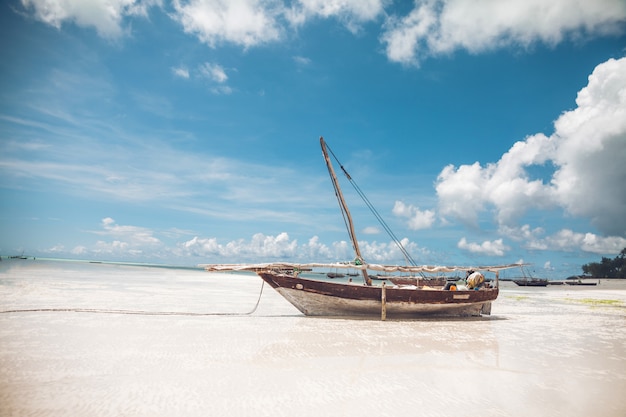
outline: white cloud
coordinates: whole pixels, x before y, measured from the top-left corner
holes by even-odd
[[[314,18],[337,18],[353,33],[358,31],[362,23],[373,20],[382,14],[388,0],[300,0],[295,2],[250,0],[174,0],[173,4],[175,11],[174,17],[183,27],[185,32],[196,36],[203,42],[214,48],[223,43],[232,43],[247,48],[277,41],[284,39],[287,25],[300,26]]]
[[[92,231],[90,232],[104,238],[89,246],[79,245],[68,252],[74,256],[84,256],[93,255],[99,257],[110,257],[114,259],[125,259],[143,257],[149,256],[152,260],[161,257],[163,253],[169,251],[163,242],[154,236],[154,232],[149,229],[137,226],[123,225],[117,225],[114,219],[108,217],[101,220],[101,230]]]
[[[92,232],[98,235],[110,237],[116,239],[112,245],[126,248],[130,246],[134,247],[143,246],[157,245],[161,243],[159,239],[154,236],[154,232],[149,229],[136,226],[126,226],[116,224],[115,220],[109,217],[102,219],[102,230]]]
[[[199,68],[200,74],[208,79],[217,83],[223,83],[227,81],[228,77],[225,72],[222,66],[218,64],[208,63],[203,63]]]
[[[353,33],[358,32],[362,24],[365,22],[374,20],[384,12],[384,7],[390,2],[387,0],[300,0],[295,2],[291,9],[285,12],[287,18],[293,25],[300,25],[313,18],[319,17],[326,18],[337,18],[345,25],[347,29]]]
[[[417,230],[430,228],[434,224],[435,218],[435,212],[432,210],[420,210],[419,207],[415,207],[412,205],[407,205],[400,201],[396,201],[392,211],[394,215],[401,217],[408,218],[408,225],[411,230]]]
[[[533,229],[527,224],[520,227],[500,226],[499,233],[515,241],[526,241],[526,242],[535,240],[544,235],[545,232],[543,228],[539,227]]]
[[[568,229],[563,229],[553,235],[545,238],[539,242],[547,248],[553,250],[569,251],[580,250],[587,252],[599,254],[618,254],[626,245],[626,239],[621,237],[604,237],[598,236],[592,233],[578,233]]]
[[[309,259],[328,259],[332,257],[334,253],[328,246],[320,242],[318,236],[315,236],[309,239],[308,243],[297,251]]]
[[[576,100],[578,107],[572,111],[564,113],[555,123],[554,139],[558,141],[558,147],[553,162],[559,167],[552,180],[559,203],[574,215],[591,218],[595,226],[604,233],[626,236],[626,166],[626,87],[626,57],[619,60],[610,60],[598,66],[589,77],[588,86],[580,91]]]
[[[87,253],[88,253],[88,251],[86,247],[82,245],[79,245],[75,247],[69,252],[73,255],[83,255]]]
[[[203,42],[214,48],[224,41],[240,45],[246,48],[257,45],[278,40],[281,36],[281,29],[277,20],[281,12],[282,3],[275,1],[245,0],[173,0],[173,6],[176,13],[173,17],[182,24],[185,32],[196,36]]]
[[[302,66],[306,66],[310,64],[311,63],[311,59],[306,57],[300,56],[294,56],[293,59],[298,65]]]
[[[566,38],[577,38],[583,36],[603,35],[619,32],[626,15],[626,3],[622,0],[596,0],[592,1],[578,0],[503,0],[416,0],[414,9],[406,17],[390,16],[386,23],[386,29],[381,38],[386,47],[386,53],[390,60],[407,64],[418,65],[420,61],[429,56],[444,54],[460,49],[475,53],[510,46],[521,46],[525,48],[539,42],[554,46]]]
[[[220,95],[227,95],[232,94],[233,91],[231,87],[223,85],[219,85],[221,86],[217,86],[210,88],[210,90],[213,94]]]
[[[395,242],[375,242],[359,241],[360,250],[365,260],[371,263],[402,263],[405,259],[403,254]],[[413,257],[417,253],[423,254],[427,252],[419,248],[418,245],[406,238],[404,238],[399,241],[409,254]],[[349,258],[355,256],[351,248],[347,256]]]
[[[146,16],[148,8],[162,4],[161,0],[33,0],[20,0],[26,9],[32,10],[35,18],[59,29],[65,22],[72,22],[79,26],[95,28],[99,35],[106,38],[117,38],[123,35],[127,30],[122,26],[124,18],[130,16]]]
[[[616,238],[603,239],[591,233],[577,233],[568,229],[564,229],[551,236],[547,237],[541,241],[548,248],[554,250],[570,251],[581,249],[588,252],[597,253],[618,253],[624,246],[626,239],[621,239],[621,244],[616,242]],[[617,243],[619,247],[616,251],[609,248]]]
[[[173,73],[178,77],[182,78],[189,79],[190,76],[189,71],[186,67],[182,66],[180,66],[182,67],[172,68]]]
[[[521,46],[526,48],[538,42],[554,45],[567,38],[618,33],[626,16],[626,3],[621,0],[555,0],[551,1],[537,0],[416,0],[414,8],[405,16],[388,16],[380,40],[385,44],[387,57],[392,61],[416,65],[426,57],[463,49],[476,53],[506,46]],[[173,0],[171,17],[181,25],[183,30],[213,48],[228,42],[246,48],[284,40],[289,27],[296,28],[316,19],[336,19],[353,33],[357,33],[364,23],[374,21],[385,14],[385,8],[392,0]],[[93,27],[101,37],[113,39],[121,37],[130,30],[124,21],[135,16],[147,17],[149,9],[156,6],[162,8],[163,0],[21,0],[24,7],[36,19],[58,28],[69,21],[83,27]]]
[[[224,43],[232,43],[247,48],[282,40],[288,25],[299,26],[315,18],[336,18],[352,32],[357,32],[362,23],[373,20],[382,14],[389,0],[302,0],[290,2],[278,0],[172,0],[174,12],[169,15],[182,25],[184,31],[195,36],[202,42],[214,48]],[[157,6],[162,8],[163,0],[21,0],[25,9],[33,14],[34,18],[57,28],[68,22],[73,22],[79,26],[95,28],[100,36],[113,39],[118,38],[129,32],[129,28],[124,26],[124,20],[133,16],[147,16],[149,8]]]
[[[227,95],[232,93],[232,88],[224,83],[229,79],[224,69],[221,65],[212,63],[205,63],[199,66],[198,71],[201,77],[207,79],[213,83],[218,84],[211,87],[210,91],[214,94],[222,95],[221,94]]]
[[[576,109],[564,113],[556,120],[554,133],[548,137],[542,134],[531,136],[517,143],[495,163],[489,163],[483,167],[478,163],[456,167],[451,165],[444,168],[437,179],[436,189],[439,200],[439,211],[442,216],[450,216],[469,224],[477,224],[480,213],[494,207],[496,219],[501,226],[514,226],[516,220],[531,209],[559,208],[571,215],[587,218],[606,235],[626,236],[626,163],[626,65],[626,58],[618,60],[610,60],[597,66],[589,78],[589,84],[579,92]],[[549,182],[531,179],[527,169],[533,166],[553,167],[552,176]]]
[[[478,220],[478,213],[485,209],[485,198],[483,194],[483,185],[488,179],[488,172],[484,172],[480,164],[477,162],[472,165],[464,165],[457,168],[451,165],[445,167],[439,175],[437,179],[436,189],[439,200],[439,211],[442,216],[453,216],[469,224],[476,225]]]
[[[296,240],[290,240],[288,234],[283,232],[276,236],[268,236],[261,233],[255,234],[249,242],[242,240],[232,241],[225,244],[219,244],[215,238],[200,238],[196,236],[190,240],[183,243],[179,246],[187,253],[195,256],[212,257],[217,257],[229,259],[236,258],[240,259],[271,258],[278,259],[282,258],[287,259],[295,256],[298,245]]]
[[[297,241],[290,239],[287,233],[283,232],[276,236],[268,236],[261,233],[256,234],[249,240],[241,239],[220,244],[216,238],[202,238],[197,236],[177,246],[184,256],[195,256],[207,259],[217,259],[235,262],[263,262],[271,260],[278,260],[300,262],[331,262],[354,259],[355,255],[351,243],[347,241],[334,242],[330,246],[320,243],[317,236],[310,238],[308,242],[300,245]],[[370,262],[401,262],[404,257],[394,242],[384,243],[359,241],[361,251],[365,259]],[[406,238],[401,240],[402,245],[411,253],[427,253]]]
[[[506,251],[510,250],[510,247],[504,245],[502,239],[497,239],[493,241],[485,241],[481,243],[471,243],[467,241],[465,237],[464,237],[458,242],[457,247],[460,249],[466,250],[472,253],[477,254],[492,256],[503,256]]]
[[[545,230],[541,228],[531,229],[529,225],[525,225],[521,227],[508,227],[504,226],[499,229],[500,233],[506,236],[510,239],[522,242],[525,247],[530,250],[570,251],[581,251],[598,254],[618,254],[626,245],[626,237],[610,236],[605,237],[590,233],[581,233],[575,232],[569,229],[563,229],[549,236],[545,236]]]

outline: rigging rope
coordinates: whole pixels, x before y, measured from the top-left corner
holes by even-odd
[[[390,237],[402,253],[405,258],[406,262],[413,266],[417,266],[416,262],[404,247],[401,242],[396,236],[364,193],[348,173],[327,143],[326,146],[337,163],[353,187],[364,202]],[[344,217],[344,223],[345,221],[345,215]]]
[[[111,314],[139,315],[154,316],[238,316],[252,315],[259,306],[264,287],[265,281],[262,281],[262,284],[258,298],[254,307],[251,311],[240,313],[236,312],[232,313],[218,312],[199,313],[191,312],[173,312],[169,311],[163,312],[156,312],[140,310],[101,309],[81,308],[44,308],[22,309],[17,309],[0,311],[0,314],[15,313],[48,312],[67,312],[88,313]]]

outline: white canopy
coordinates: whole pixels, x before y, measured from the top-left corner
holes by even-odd
[[[492,266],[430,266],[426,265],[418,266],[385,265],[377,264],[358,264],[354,262],[322,263],[268,263],[246,264],[204,264],[198,265],[208,271],[215,272],[240,271],[281,270],[306,270],[316,268],[369,270],[384,272],[429,273],[442,273],[474,270],[475,271],[484,271],[495,272],[506,269],[518,268],[524,265],[520,263]]]

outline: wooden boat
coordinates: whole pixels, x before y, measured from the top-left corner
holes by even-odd
[[[320,138],[321,148],[350,237],[356,257],[353,261],[329,264],[304,264],[284,263],[250,264],[202,265],[207,271],[253,271],[300,311],[307,316],[332,316],[355,317],[380,316],[383,320],[388,317],[400,318],[426,316],[478,316],[491,313],[491,302],[496,299],[499,293],[498,282],[499,270],[520,267],[520,264],[463,267],[455,266],[417,266],[396,237],[390,234],[407,260],[411,265],[404,266],[369,264],[362,257],[355,234],[351,216],[338,183],[324,140]],[[495,285],[486,283],[477,288],[452,291],[440,286],[435,287],[412,285],[387,285],[385,280],[378,285],[374,285],[369,271],[388,277],[392,274],[437,274],[476,271],[495,274]],[[363,283],[347,281],[326,281],[306,278],[299,272],[305,269],[311,270],[316,268],[337,269],[343,268],[360,271],[363,277]],[[352,181],[346,170],[339,164],[346,177]],[[385,224],[385,230],[390,231]]]
[[[548,280],[546,279],[532,277],[532,276],[528,270],[522,266],[520,267],[523,277],[524,278],[518,279],[513,279],[513,281],[516,285],[521,286],[540,287],[544,287],[548,285]]]
[[[535,278],[522,278],[524,279],[513,280],[513,282],[519,286],[544,287],[548,285],[548,281],[547,279]]]
[[[409,318],[424,316],[456,317],[489,315],[491,311],[491,302],[497,298],[499,292],[498,283],[498,274],[500,270],[519,267],[519,264],[477,267],[409,266],[393,266],[347,262],[339,264],[289,264],[285,263],[263,264],[247,264],[203,265],[206,270],[211,272],[234,271],[251,271],[256,273],[267,283],[306,316],[331,316],[354,317]],[[454,291],[446,290],[442,287],[390,285],[367,285],[366,283],[326,281],[304,277],[298,272],[300,267],[313,268],[345,268],[375,271],[412,273],[429,272],[459,272],[471,270],[495,273],[495,286],[487,285],[480,288]],[[291,269],[293,273],[283,272]]]

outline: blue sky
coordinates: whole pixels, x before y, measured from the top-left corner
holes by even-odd
[[[0,254],[184,264],[221,262],[352,260],[353,256],[318,143],[321,135],[419,264],[496,264],[528,261],[537,275],[560,277],[581,272],[581,264],[617,255],[626,244],[626,3],[621,0],[582,2],[573,0],[441,1],[330,0],[267,1],[241,0],[11,0],[1,5],[0,176]],[[365,258],[372,262],[402,262],[400,254],[343,177],[342,186],[352,212]]]

